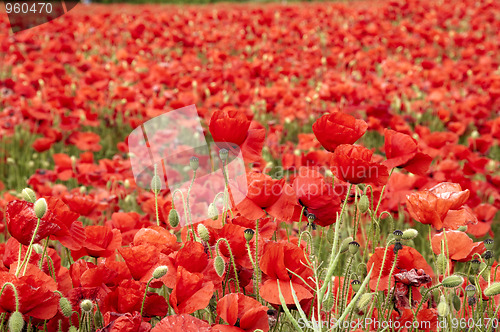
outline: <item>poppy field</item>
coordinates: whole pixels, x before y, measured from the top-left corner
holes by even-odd
[[[44,25],[12,34],[6,14],[0,16],[0,331],[212,332],[265,331],[499,331],[500,308],[500,249],[495,238],[500,232],[500,2],[467,0],[366,0],[348,2],[264,3],[189,5],[79,5],[68,13]]]

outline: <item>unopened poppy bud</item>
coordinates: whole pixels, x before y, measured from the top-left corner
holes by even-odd
[[[458,275],[452,275],[447,277],[442,281],[442,285],[447,288],[454,288],[461,285],[463,282],[464,281],[462,277]]]
[[[34,245],[33,243],[33,248],[36,253],[38,254],[42,254],[43,250],[43,247],[39,244],[35,243]]]
[[[366,309],[371,301],[373,296],[372,293],[366,293],[362,295],[361,295],[358,301],[357,306],[360,311],[362,311]]]
[[[130,187],[130,181],[129,179],[125,179],[123,184],[125,189],[129,189]]]
[[[395,240],[399,241],[400,240],[402,239],[403,233],[401,230],[395,230],[393,233]]]
[[[81,186],[79,189],[80,194],[82,194],[82,195],[86,193],[87,192],[87,188],[85,186]]]
[[[28,202],[33,203],[36,201],[36,196],[35,192],[31,189],[30,188],[26,188],[22,190],[21,195],[24,200]]]
[[[81,300],[80,307],[84,313],[89,313],[91,312],[93,308],[93,304],[91,300],[86,299],[82,301]]]
[[[190,162],[190,166],[193,171],[196,171],[199,167],[199,158],[197,157],[191,157]]]
[[[485,239],[483,242],[485,247],[487,251],[493,250],[493,247],[494,243],[493,239],[492,239],[488,238],[490,239]]]
[[[171,209],[169,213],[168,219],[169,223],[172,227],[177,227],[179,223],[179,215],[176,209]]]
[[[216,256],[216,257],[214,260],[214,267],[216,272],[219,277],[222,277],[225,271],[225,263],[222,257],[220,256]]]
[[[457,294],[453,294],[452,297],[452,303],[455,310],[455,311],[459,311],[461,307],[461,302],[460,298]]]
[[[66,317],[68,318],[71,317],[71,316],[73,312],[72,306],[70,302],[67,298],[62,296],[59,301],[59,305],[61,313]]]
[[[386,224],[392,225],[394,224],[394,220],[391,214],[385,213],[384,212],[384,217],[381,219],[385,225]]]
[[[437,311],[439,316],[444,317],[448,315],[450,310],[449,311],[449,306],[444,296],[442,295],[441,294],[440,301],[437,307]]]
[[[70,326],[68,332],[78,332],[78,329],[74,326]]]
[[[362,195],[358,203],[358,207],[360,212],[362,213],[366,213],[368,211],[369,207],[369,200],[367,195]]]
[[[360,281],[356,279],[357,280],[352,280],[351,282],[351,286],[354,292],[357,293],[359,290],[361,286],[361,282]]]
[[[251,229],[245,229],[244,232],[244,236],[247,242],[250,242],[252,239],[255,233],[255,231]]]
[[[209,233],[205,225],[201,224],[198,224],[197,228],[197,232],[199,236],[203,241],[208,242],[209,240]]]
[[[498,295],[499,293],[500,295],[500,282],[497,282],[492,284],[484,290],[484,295],[489,297]]]
[[[405,240],[410,240],[416,238],[418,235],[418,231],[414,229],[410,228],[404,231],[403,232],[402,239]]]
[[[348,248],[349,252],[353,255],[357,254],[359,250],[360,246],[359,242],[353,241],[349,243]]]
[[[465,290],[468,297],[473,297],[476,293],[476,287],[474,285],[470,284],[469,285],[465,287]]]
[[[152,275],[154,279],[159,279],[166,275],[166,274],[168,271],[168,267],[164,265],[160,265],[162,266],[159,266],[154,270]]]
[[[8,321],[9,331],[10,332],[21,332],[24,326],[24,320],[22,314],[18,311],[14,311],[11,315]]]
[[[466,232],[468,228],[467,226],[463,225],[464,226],[461,226],[456,230],[462,232]]]
[[[151,185],[151,191],[156,194],[159,194],[161,190],[162,186],[162,183],[160,177],[157,175],[155,175],[151,180],[150,187]]]
[[[221,149],[219,152],[219,156],[222,161],[225,162],[228,156],[228,150],[226,149]]]
[[[219,214],[217,209],[215,205],[216,204],[211,203],[208,208],[208,217],[212,219],[213,220],[217,220],[218,218],[218,214]]]
[[[41,219],[42,218],[44,217],[46,213],[48,208],[47,205],[45,198],[41,198],[37,200],[34,205],[34,210],[36,217]]]
[[[349,238],[344,239],[341,244],[340,247],[340,252],[342,253],[347,251],[350,243],[354,240],[353,239],[352,237],[347,237]]]

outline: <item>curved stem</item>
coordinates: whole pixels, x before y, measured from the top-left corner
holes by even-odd
[[[239,280],[236,266],[233,254],[228,241],[224,238],[219,238],[221,239],[218,239],[215,246],[216,252],[218,252],[220,242],[223,241],[226,243],[230,257],[231,262],[233,266],[235,277],[237,291],[238,293],[240,289],[239,284]]]
[[[146,299],[147,295],[147,293],[150,283],[153,279],[154,278],[150,278],[148,282],[147,283],[143,299],[141,306],[140,316],[142,317],[143,316],[143,312]]]
[[[18,293],[16,288],[13,283],[9,282],[6,282],[2,287],[1,291],[0,292],[0,298],[3,294],[3,292],[6,286],[10,286],[13,290],[15,298],[15,303],[16,311],[19,311],[20,304],[19,301]]]

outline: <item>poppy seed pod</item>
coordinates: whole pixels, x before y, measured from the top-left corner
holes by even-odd
[[[11,315],[8,321],[9,331],[12,332],[21,332],[24,326],[24,320],[22,314],[18,311],[14,311]]]
[[[312,223],[316,220],[316,216],[314,214],[310,213],[307,215],[308,223]]]
[[[366,213],[368,211],[369,207],[369,200],[367,195],[362,195],[358,203],[358,207],[360,212],[362,213]]]
[[[468,297],[473,297],[476,293],[476,287],[474,285],[470,284],[469,285],[465,287],[465,290]]]
[[[193,171],[196,171],[199,167],[199,158],[197,157],[191,157],[190,160],[190,166]]]
[[[89,313],[91,312],[93,308],[93,304],[91,300],[86,299],[82,301],[81,300],[80,307],[84,313]]]
[[[222,277],[225,271],[225,263],[222,257],[220,256],[216,256],[216,257],[214,260],[214,267],[216,272],[219,277]]]
[[[400,240],[402,239],[403,233],[401,230],[395,230],[393,233],[395,240],[399,241]]]
[[[486,249],[486,250],[490,251],[494,249],[493,248],[494,243],[493,239],[485,239],[483,242]]]
[[[221,149],[219,152],[219,156],[222,161],[225,162],[227,160],[228,154],[228,150],[226,149]]]
[[[36,196],[35,192],[31,189],[30,188],[26,188],[22,190],[21,195],[24,200],[28,202],[33,203],[36,201]]]
[[[151,191],[156,194],[160,194],[158,193],[160,192],[162,187],[162,183],[160,177],[157,175],[156,175],[151,179],[150,188],[151,186]]]
[[[215,205],[216,204],[211,203],[208,208],[208,217],[212,219],[213,220],[217,220],[218,218],[218,214],[219,214],[217,209]]]
[[[62,296],[59,301],[60,310],[63,315],[68,318],[71,317],[71,316],[73,312],[72,306],[70,302],[67,298]]]
[[[347,251],[350,243],[354,240],[353,239],[352,237],[347,237],[349,238],[344,239],[341,244],[340,247],[340,252],[342,253]]]
[[[168,220],[171,227],[177,227],[179,223],[179,215],[176,209],[171,209],[169,213]]]
[[[359,242],[353,241],[349,243],[348,248],[349,252],[353,255],[357,254],[359,250],[360,246]]]
[[[168,267],[164,265],[160,265],[162,266],[159,266],[154,270],[152,275],[154,279],[159,279],[166,275],[166,274],[168,271]]]
[[[197,228],[197,232],[199,236],[203,241],[208,242],[209,240],[209,234],[208,230],[205,225],[202,224],[198,224]]]
[[[404,231],[403,232],[402,239],[405,240],[410,240],[416,238],[418,235],[418,231],[414,229],[411,228]]]
[[[456,275],[452,275],[447,277],[442,281],[442,285],[447,288],[454,288],[461,285],[462,284],[464,280],[461,276]]]
[[[494,296],[500,294],[500,282],[497,282],[492,284],[484,290],[484,295],[490,297],[490,296]]]
[[[448,303],[446,301],[445,297],[442,295],[441,294],[440,301],[437,307],[437,311],[439,316],[443,317],[448,315],[450,311]]]
[[[41,198],[37,200],[34,205],[34,209],[36,217],[41,219],[42,218],[44,217],[46,213],[48,208],[47,205],[45,198]]]
[[[245,229],[244,232],[244,236],[247,242],[250,242],[252,239],[255,233],[255,231],[251,229]]]
[[[357,280],[352,280],[351,282],[351,286],[354,292],[357,293],[359,290],[361,286],[361,282],[360,281],[356,279]]]
[[[479,260],[475,259],[471,261],[471,269],[473,273],[477,273],[479,270],[481,263]]]

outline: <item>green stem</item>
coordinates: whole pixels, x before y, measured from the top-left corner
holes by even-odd
[[[232,263],[235,276],[236,284],[236,290],[238,293],[240,289],[239,285],[239,281],[238,274],[234,258],[233,254],[228,241],[224,238],[219,238],[221,239],[218,239],[215,246],[216,250],[217,253],[218,251],[220,242],[223,241],[226,243],[230,257],[231,263]]]
[[[46,240],[42,254],[41,258],[39,262],[39,266],[40,270],[42,270],[44,258],[45,258],[46,253],[49,241],[49,237],[50,237],[49,235],[46,239]]]
[[[141,305],[140,316],[143,317],[143,312],[146,299],[147,295],[147,293],[150,283],[153,279],[154,278],[150,278],[148,282],[147,283],[144,295],[143,300]]]
[[[6,287],[6,286],[10,286],[13,290],[15,298],[15,303],[16,311],[19,311],[20,304],[19,301],[18,293],[16,288],[13,283],[10,282],[6,282],[2,287],[1,291],[0,292],[0,298],[3,294],[4,290]]]
[[[20,267],[18,261],[18,266],[16,270],[15,276],[18,277],[20,271],[23,266],[24,266],[23,276],[26,272],[26,269],[28,265],[32,250],[34,241],[40,225],[40,218],[37,218],[37,223],[33,234],[29,245],[27,251],[26,255]]]

